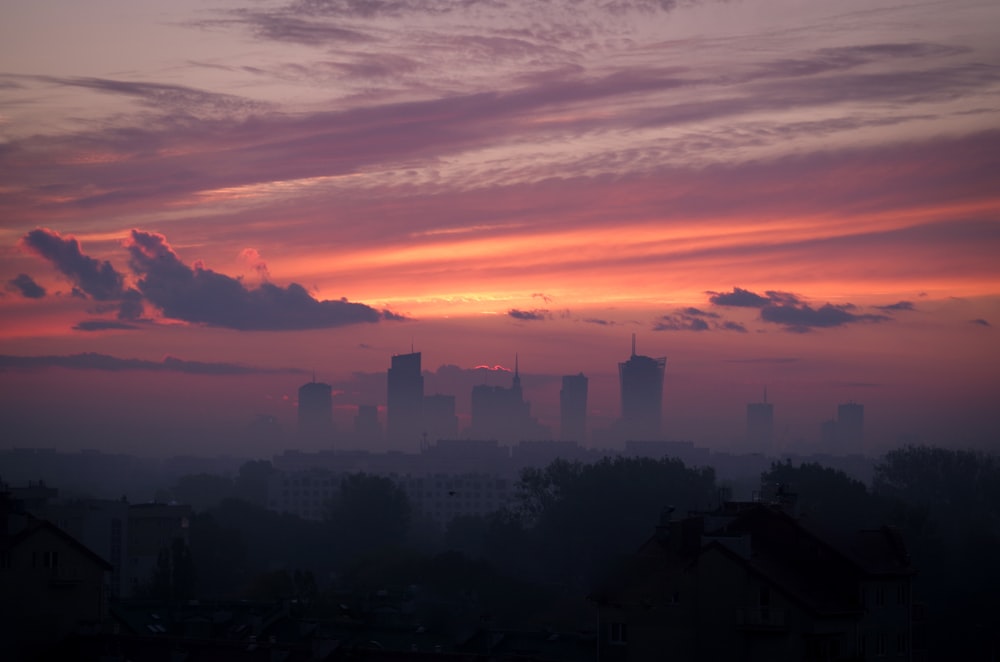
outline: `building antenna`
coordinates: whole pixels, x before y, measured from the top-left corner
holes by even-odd
[[[764,404],[767,404],[767,388],[768,387],[764,386],[764,395],[763,400]]]
[[[634,357],[636,356],[636,334],[632,332],[632,337],[631,356]]]
[[[316,373],[315,369],[313,369],[312,374],[312,382],[315,383],[316,383]]]

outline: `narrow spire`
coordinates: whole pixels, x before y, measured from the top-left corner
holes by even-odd
[[[763,400],[764,404],[767,404],[767,388],[768,387],[764,386],[764,391]]]
[[[636,334],[634,333],[632,335],[631,356],[633,357],[636,356]]]

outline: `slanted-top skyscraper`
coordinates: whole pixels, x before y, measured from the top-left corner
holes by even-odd
[[[561,417],[560,440],[576,441],[582,444],[586,442],[586,418],[588,391],[588,379],[582,372],[577,375],[562,376],[562,387],[560,391],[560,411]]]
[[[387,379],[387,436],[390,444],[411,443],[416,447],[423,433],[422,412],[424,393],[424,382],[421,370],[421,355],[418,351],[407,354],[393,355]]]
[[[663,388],[666,357],[654,358],[635,354],[635,333],[632,338],[632,352],[629,360],[619,363],[619,369],[621,393],[621,417],[618,424],[620,432],[629,440],[651,440],[661,438]]]
[[[300,440],[309,442],[332,443],[334,429],[332,415],[332,387],[328,384],[316,382],[314,377],[314,380],[301,386],[298,391],[297,428],[297,434]]]
[[[764,391],[763,402],[747,404],[746,431],[748,447],[753,451],[766,452],[771,450],[774,429],[773,418],[773,405],[767,401],[767,392],[765,387]]]

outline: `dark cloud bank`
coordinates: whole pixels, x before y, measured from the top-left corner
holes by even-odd
[[[38,284],[27,274],[22,273],[8,282],[8,286],[12,289],[19,292],[24,298],[38,299],[46,296],[46,290]]]
[[[789,332],[806,333],[816,329],[839,327],[856,323],[876,323],[891,320],[890,315],[856,312],[859,308],[853,304],[836,304],[826,303],[818,307],[814,307],[804,302],[795,294],[778,291],[765,291],[764,295],[735,286],[731,292],[709,292],[709,302],[717,306],[759,309],[759,318],[763,321],[779,325]],[[895,304],[876,307],[887,312],[914,309],[911,302],[902,301]]]
[[[35,229],[21,240],[22,247],[46,260],[74,283],[77,292],[96,301],[117,302],[119,324],[108,320],[81,321],[75,328],[86,331],[138,328],[128,323],[141,318],[145,303],[154,306],[167,318],[225,328],[250,331],[261,330],[281,331],[329,328],[353,324],[405,319],[387,310],[377,310],[367,305],[346,300],[317,300],[296,282],[283,287],[266,282],[250,289],[240,280],[198,265],[190,266],[181,261],[162,235],[133,229],[126,244],[130,268],[137,278],[135,289],[126,287],[124,274],[116,270],[109,261],[101,262],[84,254],[75,238],[62,236],[49,229]]]
[[[50,367],[84,370],[96,370],[112,372],[137,371],[182,373],[204,375],[225,375],[307,373],[303,370],[289,368],[275,369],[260,368],[229,363],[204,362],[183,360],[172,356],[167,356],[160,362],[130,358],[126,359],[98,353],[81,353],[69,355],[22,356],[0,355],[0,370],[15,369],[41,369]]]

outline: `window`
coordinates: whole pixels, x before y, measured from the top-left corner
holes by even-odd
[[[609,624],[609,641],[611,644],[622,645],[627,642],[627,624],[619,622],[613,622]]]
[[[43,567],[47,568],[54,569],[58,567],[58,552],[52,551],[47,551],[43,553],[42,559],[42,563]]]
[[[883,632],[876,635],[875,644],[875,653],[877,656],[884,657],[886,654],[886,636]]]
[[[897,655],[906,655],[908,646],[907,636],[905,632],[901,632],[897,634]]]
[[[880,586],[875,588],[875,606],[880,607],[885,606],[885,591],[884,587]]]
[[[904,583],[898,586],[897,591],[897,601],[899,605],[904,605],[908,604],[909,600],[909,586]]]

